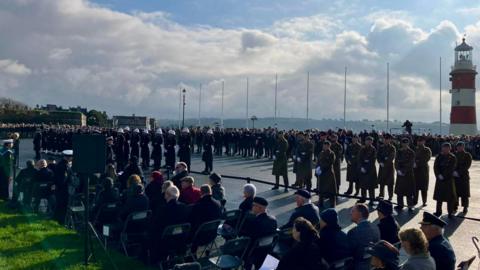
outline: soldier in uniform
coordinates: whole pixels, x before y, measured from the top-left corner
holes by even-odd
[[[140,144],[141,148],[140,147],[142,162],[142,168],[145,170],[147,170],[150,165],[150,150],[149,146],[150,142],[150,135],[148,131],[146,129],[142,131],[142,132],[140,140]]]
[[[437,201],[435,216],[441,216],[442,212],[442,203],[445,202],[447,203],[447,207],[449,218],[453,217],[452,216],[457,199],[456,189],[453,177],[453,173],[456,167],[456,157],[451,152],[451,144],[447,142],[442,145],[441,149],[441,153],[436,157],[434,165],[434,171],[436,179],[435,186],[434,195],[433,199]]]
[[[420,136],[417,140],[417,146],[415,150],[414,176],[415,178],[415,189],[414,204],[415,206],[418,202],[419,193],[421,193],[422,198],[423,206],[426,206],[427,198],[427,194],[429,182],[429,167],[428,163],[432,156],[432,152],[429,147],[425,146],[425,138]]]
[[[294,186],[302,188],[305,186],[308,191],[310,191],[312,186],[311,177],[312,179],[312,156],[314,147],[312,142],[306,137],[305,133],[301,132],[297,136],[298,142],[296,152],[294,158],[296,165],[296,182]]]
[[[288,180],[288,162],[287,155],[288,143],[284,136],[283,132],[279,132],[278,134],[276,143],[274,144],[273,159],[273,164],[272,173],[275,177],[276,184],[272,189],[279,189],[279,179],[282,175],[285,187],[285,192],[288,192],[289,181]]]
[[[200,154],[202,152],[203,136],[204,135],[203,131],[199,128],[198,127],[196,134],[195,132],[195,137],[197,148],[197,152],[195,153]]]
[[[337,191],[336,177],[334,167],[336,158],[335,154],[331,149],[331,143],[328,141],[323,141],[323,148],[317,159],[315,174],[317,177],[317,187],[319,198],[318,206],[323,208],[324,198],[328,198],[330,202],[330,207],[333,208],[336,206],[336,198],[335,194]]]
[[[123,171],[124,168],[127,162],[127,160],[125,160],[125,156],[124,149],[125,141],[124,132],[122,128],[119,128],[117,132],[115,143],[115,158],[117,167],[117,171]]]
[[[354,136],[351,143],[347,146],[346,150],[345,157],[347,161],[347,179],[349,186],[345,194],[348,195],[352,194],[353,190],[354,182],[355,184],[355,192],[354,196],[357,196],[359,192],[358,181],[358,154],[362,146],[359,142],[359,136]]]
[[[106,165],[110,164],[114,164],[115,163],[113,145],[113,137],[111,136],[106,138]]]
[[[152,151],[151,158],[153,159],[154,163],[154,170],[159,170],[161,166],[162,154],[163,134],[162,128],[158,128],[156,131],[154,136],[152,140]]]
[[[170,129],[164,143],[165,153],[165,160],[167,169],[172,170],[174,169],[176,160],[175,155],[176,135],[176,134],[174,130]]]
[[[330,136],[331,140],[331,150],[334,152],[335,156],[335,160],[333,166],[335,177],[336,184],[337,188],[337,192],[338,194],[339,190],[341,179],[341,163],[343,160],[343,149],[342,145],[338,142],[338,137],[335,133]]]
[[[457,160],[457,164],[455,170],[453,174],[457,195],[461,200],[463,208],[463,213],[467,213],[468,211],[470,192],[470,184],[469,169],[472,163],[472,158],[471,154],[465,151],[465,146],[464,142],[458,142],[456,145],[456,150],[455,155]],[[458,207],[458,201],[457,199],[455,210],[456,211]]]
[[[179,160],[186,163],[190,171],[191,169],[191,152],[190,145],[191,141],[190,132],[188,128],[183,128],[181,134],[179,138],[178,145],[179,146],[178,153]]]
[[[123,131],[125,132],[124,135],[124,139],[123,152],[124,156],[123,160],[124,162],[124,166],[126,166],[126,164],[130,159],[130,129],[127,125],[127,127],[125,127]]]
[[[3,147],[0,151],[0,199],[7,200],[9,199],[9,186],[13,179],[14,154],[12,149],[13,145],[13,139],[3,140]]]
[[[380,145],[377,156],[377,160],[379,164],[378,180],[380,187],[380,193],[378,197],[385,198],[385,186],[387,186],[388,196],[389,201],[393,198],[394,178],[394,167],[393,161],[395,157],[396,153],[396,149],[392,144],[392,136],[388,133],[383,136],[384,143],[381,147]]]
[[[205,163],[205,168],[203,172],[205,174],[210,174],[210,173],[213,169],[213,152],[212,148],[214,145],[215,141],[213,135],[213,130],[209,129],[206,134],[203,141],[203,148],[202,159]]]
[[[137,128],[133,130],[133,133],[130,140],[130,148],[131,146],[130,156],[135,156],[138,158],[140,158],[140,150],[139,146],[140,140],[140,133],[138,128]]]
[[[63,150],[63,159],[55,166],[54,179],[54,185],[52,188],[54,189],[56,204],[54,215],[54,219],[58,221],[60,224],[64,224],[67,207],[69,199],[69,194],[68,187],[72,180],[73,174],[72,170],[73,150]]]
[[[370,201],[369,205],[373,205],[373,201],[375,197],[375,190],[377,187],[377,175],[375,163],[376,159],[377,152],[375,148],[372,144],[374,139],[369,135],[365,140],[365,144],[359,152],[358,157],[358,169],[360,173],[358,182],[361,193],[362,198],[358,203],[365,203],[368,190]]]
[[[397,204],[398,204],[395,208],[399,211],[403,209],[404,203],[404,197],[406,197],[409,210],[412,210],[414,203],[415,185],[415,181],[413,169],[413,166],[415,162],[415,153],[409,146],[409,139],[404,137],[401,141],[401,147],[397,153],[395,159],[395,168],[397,171],[397,181],[395,187],[395,192],[397,196]]]

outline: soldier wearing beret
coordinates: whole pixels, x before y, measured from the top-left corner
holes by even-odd
[[[287,223],[280,228],[283,229],[290,228],[293,226],[294,222],[297,218],[302,217],[311,222],[315,227],[319,222],[320,218],[319,213],[319,208],[311,203],[311,194],[307,190],[302,189],[295,191],[295,201],[297,206],[294,210],[289,219]]]
[[[358,169],[360,173],[359,180],[359,187],[361,191],[361,195],[362,199],[358,202],[363,203],[366,201],[367,192],[368,190],[371,205],[373,204],[373,200],[375,197],[375,190],[377,187],[377,175],[375,163],[377,154],[376,148],[372,145],[373,141],[372,137],[368,136],[365,140],[365,144],[359,152],[358,157]]]
[[[452,270],[456,269],[455,267],[456,257],[453,249],[448,240],[444,237],[443,232],[443,228],[448,224],[442,220],[435,215],[433,215],[427,212],[423,212],[423,219],[420,223],[421,225],[420,229],[422,230],[426,237],[429,242],[428,249],[432,258],[434,259],[436,266],[436,270]]]
[[[343,160],[343,156],[344,152],[343,147],[338,141],[338,137],[335,133],[330,136],[331,144],[331,149],[335,155],[335,158],[333,166],[336,183],[337,193],[338,193],[340,185],[341,179],[341,163]]]
[[[282,176],[285,188],[283,191],[288,192],[289,181],[288,180],[288,170],[287,155],[288,143],[283,134],[283,132],[278,132],[277,139],[274,145],[273,156],[273,164],[272,173],[275,177],[276,185],[271,189],[278,189],[279,187],[280,176]]]
[[[293,186],[302,187],[306,186],[307,190],[311,190],[312,184],[311,180],[312,176],[312,156],[314,148],[313,144],[303,132],[300,132],[297,136],[298,144],[296,149],[296,153],[294,155],[294,159],[296,170],[296,182]]]
[[[421,193],[422,198],[423,206],[426,206],[427,200],[427,194],[429,182],[429,167],[428,163],[432,156],[432,152],[430,148],[425,145],[425,138],[420,136],[417,140],[417,146],[415,149],[414,178],[415,176],[415,187],[414,204],[416,205],[418,202],[419,193]]]
[[[455,170],[457,161],[455,155],[451,153],[451,147],[450,143],[444,143],[441,149],[441,153],[436,157],[434,165],[434,171],[436,178],[434,194],[434,198],[437,202],[435,215],[440,216],[442,213],[442,203],[445,202],[447,203],[447,208],[449,217],[453,217],[452,216],[457,199],[456,187],[454,181],[453,173]]]
[[[391,144],[392,139],[391,135],[387,133],[383,137],[385,143],[381,146],[379,148],[377,156],[377,160],[379,164],[378,181],[380,185],[380,190],[379,197],[385,198],[385,186],[387,186],[388,194],[388,200],[391,200],[393,196],[394,178],[394,166],[393,161],[395,157],[396,153],[396,148]]]
[[[409,146],[409,138],[403,138],[401,142],[401,147],[397,153],[395,161],[395,167],[397,171],[397,181],[395,187],[395,192],[397,195],[397,202],[398,204],[396,208],[398,210],[402,210],[404,203],[404,197],[406,197],[409,210],[411,210],[414,204],[413,202],[415,190],[415,180],[413,172],[413,168],[415,161],[415,153]]]
[[[350,184],[345,194],[348,195],[352,194],[354,183],[355,185],[355,196],[357,196],[359,192],[358,181],[358,174],[359,176],[358,169],[358,154],[362,146],[359,141],[359,136],[354,136],[351,143],[346,148],[345,156],[347,163],[347,182]]]
[[[337,191],[336,176],[334,172],[334,166],[336,157],[334,152],[330,148],[332,144],[328,141],[323,142],[323,148],[317,159],[315,174],[317,178],[317,189],[319,197],[319,201],[318,203],[319,207],[323,207],[324,198],[328,198],[330,202],[330,207],[334,208],[336,204],[336,197],[335,195]]]
[[[467,214],[469,204],[470,190],[470,184],[469,169],[472,163],[472,158],[471,154],[465,151],[465,146],[464,142],[457,142],[455,156],[457,160],[457,164],[455,170],[453,174],[457,196],[461,198],[461,202],[463,207],[463,212]],[[456,201],[455,211],[458,206],[458,201]]]

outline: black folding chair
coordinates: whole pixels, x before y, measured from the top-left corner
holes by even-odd
[[[263,262],[267,254],[271,252],[275,246],[278,241],[278,235],[279,234],[275,233],[270,235],[257,239],[252,246],[248,255],[247,256],[247,265]],[[260,267],[260,265],[255,265],[256,267]]]
[[[142,245],[147,235],[147,228],[151,214],[150,210],[146,211],[143,211],[131,213],[124,222],[122,230],[120,234],[120,242],[122,246],[124,253],[129,257],[127,248],[133,246],[137,246]]]
[[[173,270],[200,270],[202,269],[200,264],[196,262],[194,262],[190,263],[178,264],[174,266]]]
[[[84,220],[85,208],[84,206],[82,194],[77,194],[72,196],[71,196],[67,211],[65,218],[65,223],[66,227],[75,230],[81,228],[84,224]]]
[[[224,222],[218,227],[217,234],[221,236],[226,239],[229,239],[234,238],[238,235],[239,231],[240,228],[243,222],[242,216],[242,212],[240,210],[236,209],[235,210],[231,210],[227,211],[223,214],[223,218]]]
[[[200,255],[201,258],[205,253],[209,256],[211,248],[213,247],[217,248],[215,241],[217,237],[217,230],[220,224],[221,224],[221,220],[214,220],[202,224],[199,226],[193,237],[192,242],[189,249],[191,258],[197,259],[196,252],[197,248],[203,246],[204,248]]]
[[[163,270],[165,265],[167,270],[169,264],[179,259],[183,260],[188,249],[188,240],[191,228],[191,226],[188,222],[183,224],[173,225],[166,227],[163,231],[160,241],[161,246],[166,249],[162,251],[167,255],[165,260],[160,263],[159,267]]]
[[[108,203],[110,204],[105,204],[100,207],[97,213],[94,213],[95,215],[93,219],[93,225],[96,231],[101,231],[105,224],[109,227],[112,227],[112,225],[117,224],[118,220],[118,214],[119,208],[117,204],[118,203]],[[105,248],[107,245],[107,239],[112,237],[113,236],[109,233],[105,234],[103,234],[104,244]],[[118,232],[117,230],[117,234],[118,236]]]
[[[347,257],[330,263],[330,270],[346,270],[351,268],[352,265],[353,267],[353,257]]]
[[[241,237],[239,238],[233,239],[226,241],[224,245],[220,247],[220,255],[209,259],[199,260],[202,266],[202,269],[213,267],[217,269],[236,269],[242,267],[250,242],[250,238],[246,237]]]

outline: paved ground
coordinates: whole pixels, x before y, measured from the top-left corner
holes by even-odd
[[[271,160],[223,156],[214,158],[214,170],[220,174],[236,176],[249,177],[274,182],[274,178],[271,174],[272,164]],[[478,254],[472,243],[471,236],[480,237],[480,222],[457,217],[453,219],[448,219],[445,214],[442,218],[449,223],[445,230],[445,234],[449,237],[457,255],[457,262]],[[275,191],[270,190],[270,185],[256,183],[258,195],[266,197],[270,203],[270,212],[276,216],[280,225],[285,223],[295,207],[293,191],[284,194],[282,189]],[[431,171],[430,187],[428,197],[428,205],[424,208],[416,208],[412,214],[407,211],[394,215],[403,228],[414,227],[419,227],[418,223],[421,219],[424,210],[434,212],[436,203],[432,200],[435,180]],[[474,161],[470,170],[472,198],[467,216],[480,219],[480,184],[478,180],[480,173],[480,161]],[[227,209],[237,208],[242,199],[242,187],[247,181],[231,179],[224,179],[223,183],[226,189]],[[349,218],[349,210],[356,200],[341,198],[337,207],[340,217],[341,227],[347,230],[353,226]],[[20,151],[21,167],[25,160],[33,157],[32,140],[22,140]],[[192,171],[202,171],[204,167],[199,155],[194,155],[192,159]],[[342,169],[341,194],[347,189],[345,165],[344,163]],[[198,185],[206,183],[206,175],[194,175]],[[291,185],[295,178],[290,165],[289,175]],[[371,213],[370,220],[377,222],[377,213]],[[433,164],[433,158],[430,162],[432,170]],[[318,197],[313,197],[315,203]],[[446,204],[443,211],[446,212]],[[459,212],[458,216],[464,215]]]

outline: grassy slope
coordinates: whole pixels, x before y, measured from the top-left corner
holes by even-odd
[[[76,233],[58,225],[56,222],[44,219],[33,214],[26,214],[6,208],[4,203],[0,201],[0,269],[8,270],[11,269],[33,269],[37,270],[42,269],[85,269],[82,264],[83,260],[83,239]],[[119,269],[147,269],[139,262],[112,251],[111,256]],[[96,262],[91,265],[88,269],[113,269],[106,256],[102,253],[100,248],[96,248]]]

